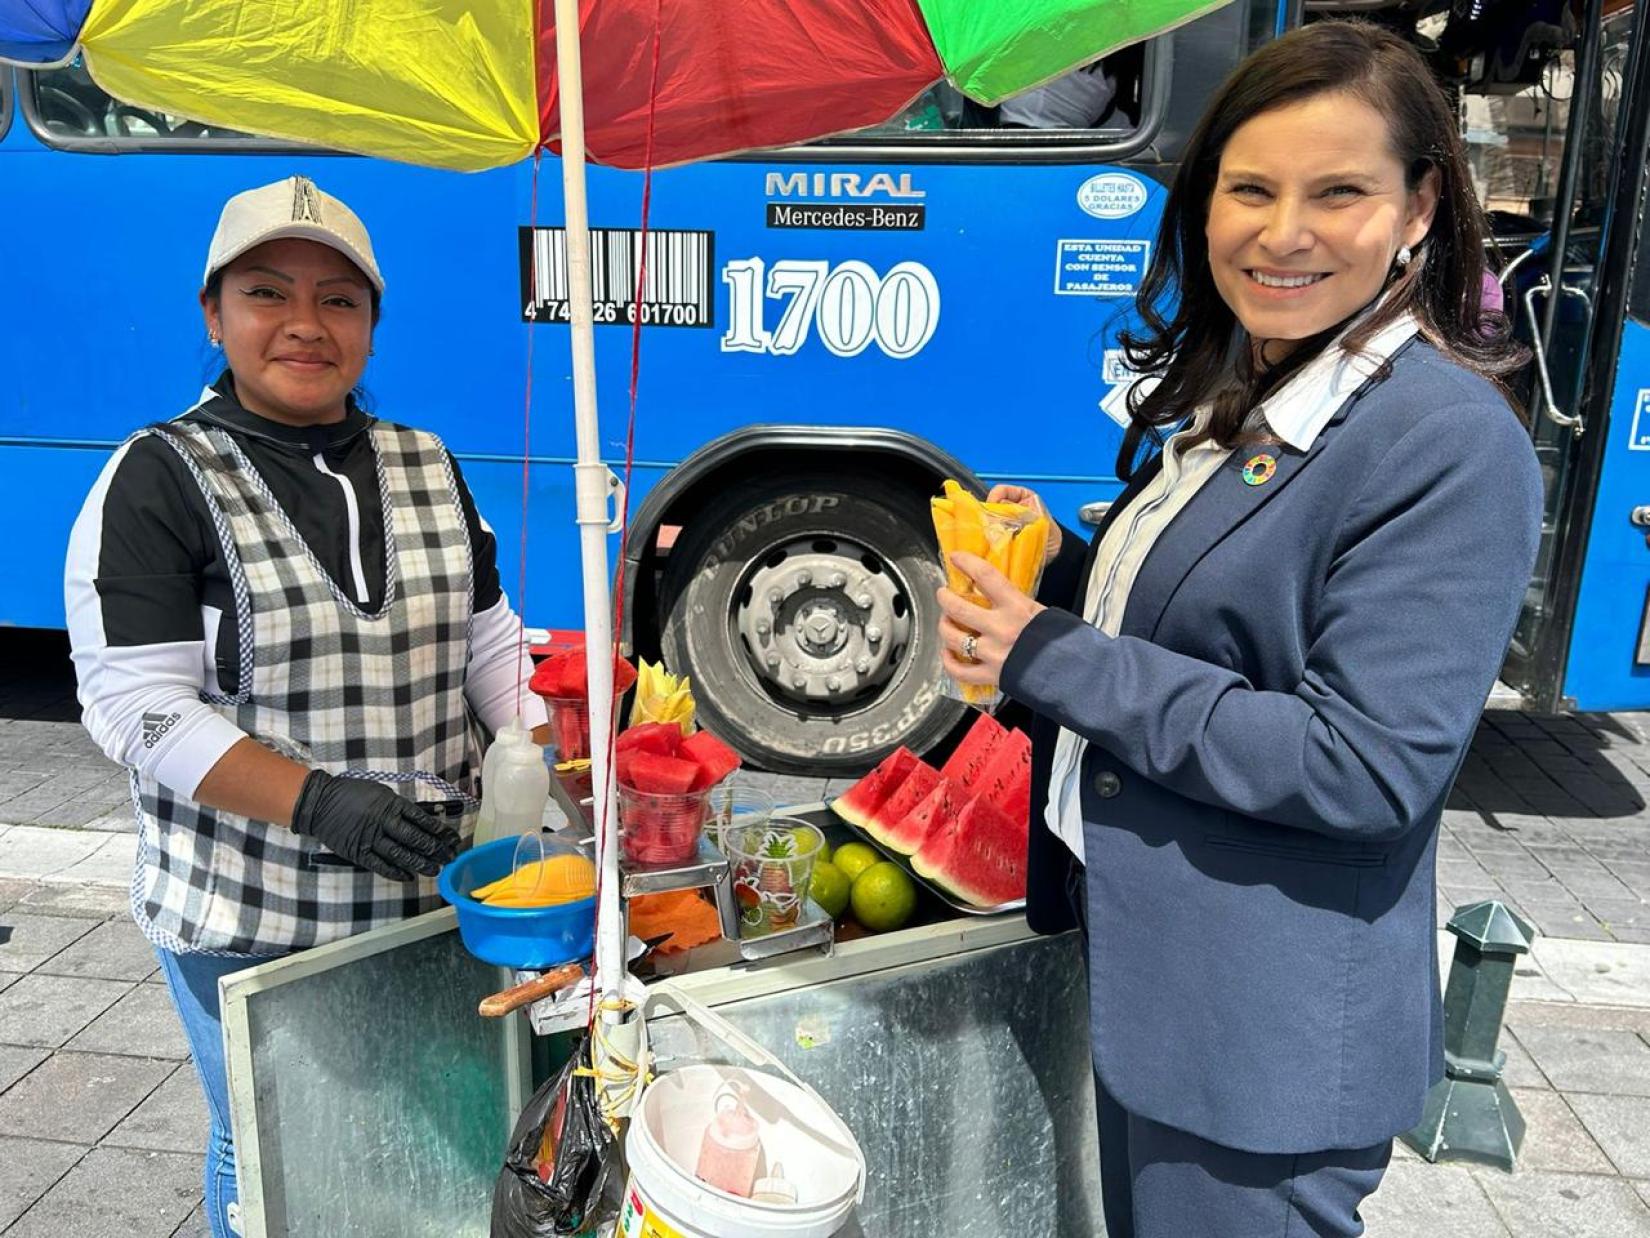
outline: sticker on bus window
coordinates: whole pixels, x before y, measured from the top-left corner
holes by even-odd
[[[645,326],[709,328],[715,325],[715,296],[714,233],[707,230],[650,229],[647,236],[646,270],[640,303],[640,319]],[[520,228],[522,319],[534,323],[570,322],[570,288],[565,229],[560,227]],[[642,234],[638,229],[590,229],[595,324],[632,326],[637,316],[637,281],[642,258]]]
[[[1122,173],[1104,173],[1089,178],[1078,189],[1076,199],[1079,206],[1089,215],[1103,219],[1120,219],[1132,216],[1145,206],[1148,196],[1145,185],[1136,177]]]
[[[1147,268],[1151,242],[1142,240],[1083,239],[1062,239],[1057,241],[1057,257],[1054,291],[1057,295],[1133,296],[1143,279]]]

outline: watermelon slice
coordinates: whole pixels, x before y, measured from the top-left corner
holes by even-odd
[[[1016,728],[1008,732],[998,745],[972,788],[975,793],[983,796],[1017,822],[1028,821],[1030,813],[1031,748],[1030,739]]]
[[[707,789],[719,783],[741,765],[741,759],[732,748],[707,731],[700,730],[679,743],[678,757],[695,762],[699,768],[699,775],[692,789],[697,790]]]
[[[831,807],[841,819],[864,830],[867,822],[914,769],[924,762],[907,748],[901,746],[892,753],[833,802]]]
[[[628,785],[634,790],[650,794],[678,795],[690,791],[699,775],[699,766],[693,762],[637,749],[631,752],[629,764],[632,780]]]
[[[588,673],[586,653],[582,648],[562,651],[552,654],[537,665],[529,682],[531,690],[543,696],[557,698],[586,699],[588,695]],[[614,654],[613,688],[615,699],[627,692],[637,681],[636,668],[622,657]]]
[[[879,842],[888,844],[892,832],[907,815],[929,796],[942,779],[940,773],[925,763],[919,762],[895,791],[865,822],[862,828]]]
[[[951,828],[934,830],[913,858],[913,868],[968,903],[981,907],[991,907],[1026,897],[1027,822],[1015,822],[983,796],[976,796],[967,803]]]
[[[616,742],[616,750],[620,752],[635,750],[670,757],[676,757],[683,742],[679,726],[674,723],[646,723],[629,728],[621,733]]]
[[[554,697],[547,701],[552,740],[561,760],[589,759],[590,755],[590,743],[588,709],[585,701]]]
[[[1006,730],[990,715],[981,713],[967,734],[940,771],[943,776],[951,780],[961,791],[973,793],[975,783],[994,753],[996,748],[1007,736]]]
[[[629,786],[634,786],[633,763],[637,749],[632,748],[628,750],[618,750],[615,754],[614,760],[617,781],[622,785]]]
[[[880,836],[889,847],[907,855],[915,855],[934,831],[949,829],[958,812],[967,803],[967,798],[954,784],[942,776],[932,791],[914,808],[901,819],[891,822],[885,833]]]

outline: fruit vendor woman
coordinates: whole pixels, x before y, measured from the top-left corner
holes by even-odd
[[[963,682],[995,683],[1036,712],[1027,919],[1042,930],[1085,927],[1104,1209],[1110,1238],[1362,1234],[1359,1206],[1383,1178],[1395,1135],[1414,1127],[1443,1064],[1433,870],[1440,818],[1517,619],[1539,540],[1543,485],[1528,433],[1508,401],[1503,377],[1520,363],[1504,316],[1482,312],[1483,225],[1451,106],[1414,49],[1376,25],[1322,22],[1267,43],[1216,92],[1184,152],[1137,305],[1142,326],[1128,342],[1132,367],[1159,380],[1133,391],[1120,471],[1129,482],[1089,547],[1066,533],[1034,602],[979,558],[955,556],[994,605],[989,611],[944,591],[946,667]]]
[[[214,1236],[229,1235],[236,1191],[216,981],[258,959],[315,946],[437,907],[435,874],[468,840],[478,791],[482,728],[496,730],[516,713],[523,630],[500,586],[494,536],[479,516],[453,458],[434,435],[368,415],[354,397],[371,352],[384,284],[365,226],[345,204],[296,177],[236,195],[225,206],[210,245],[200,300],[209,342],[227,362],[221,375],[183,415],[136,432],[104,467],[73,529],[66,574],[67,611],[85,726],[106,753],[130,768],[140,836],[131,910],[157,951],[206,1093],[212,1126],[206,1164],[206,1207]],[[544,726],[543,704],[529,693],[519,704],[530,727]]]

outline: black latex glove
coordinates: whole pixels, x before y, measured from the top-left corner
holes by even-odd
[[[430,877],[459,852],[460,836],[426,810],[382,784],[369,780],[336,777],[321,770],[314,770],[307,776],[296,803],[291,827],[296,834],[312,837],[340,857],[390,880],[408,882],[420,875]]]

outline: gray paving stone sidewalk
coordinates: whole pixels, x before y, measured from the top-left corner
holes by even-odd
[[[1632,713],[1551,717],[1493,710],[1484,715],[1445,815],[1439,847],[1438,880],[1441,906],[1454,906],[1490,897],[1503,899],[1550,937],[1650,943],[1650,715]]]
[[[1641,946],[1650,934],[1650,715],[1586,715],[1558,718],[1486,713],[1446,814],[1439,849],[1440,920],[1456,905],[1495,896],[1533,920],[1546,938],[1640,950],[1615,979],[1602,961],[1580,986],[1572,973],[1554,987],[1536,968],[1521,969],[1523,992],[1552,993],[1554,1001],[1515,1001],[1507,1024],[1508,1081],[1529,1125],[1524,1154],[1516,1173],[1459,1164],[1429,1165],[1400,1147],[1380,1192],[1365,1207],[1369,1238],[1650,1238],[1650,990]],[[0,1238],[67,1234],[77,1238],[170,1238],[207,1233],[199,1208],[205,1109],[150,949],[127,918],[124,892],[110,884],[0,878]],[[47,635],[25,656],[0,652],[0,836],[11,826],[129,831],[125,776],[97,752],[79,725],[61,648]],[[754,775],[747,779],[792,802],[830,796],[842,784]],[[74,856],[99,846],[95,835]]]
[[[207,1232],[198,1207],[206,1112],[149,948],[128,920],[121,891],[87,894],[65,914],[45,884],[0,881],[0,1235],[4,1238],[202,1238]],[[1369,1238],[1650,1238],[1650,993],[1637,1008],[1528,1000],[1513,1003],[1502,1043],[1508,1055],[1508,1083],[1529,1125],[1524,1154],[1516,1173],[1458,1164],[1427,1164],[1400,1146],[1382,1188],[1365,1207]]]
[[[202,1156],[207,1122],[205,1106],[151,949],[130,921],[123,891],[85,888],[66,910],[51,885],[0,879],[0,1234],[8,1238],[206,1238],[208,1231],[201,1209]]]

